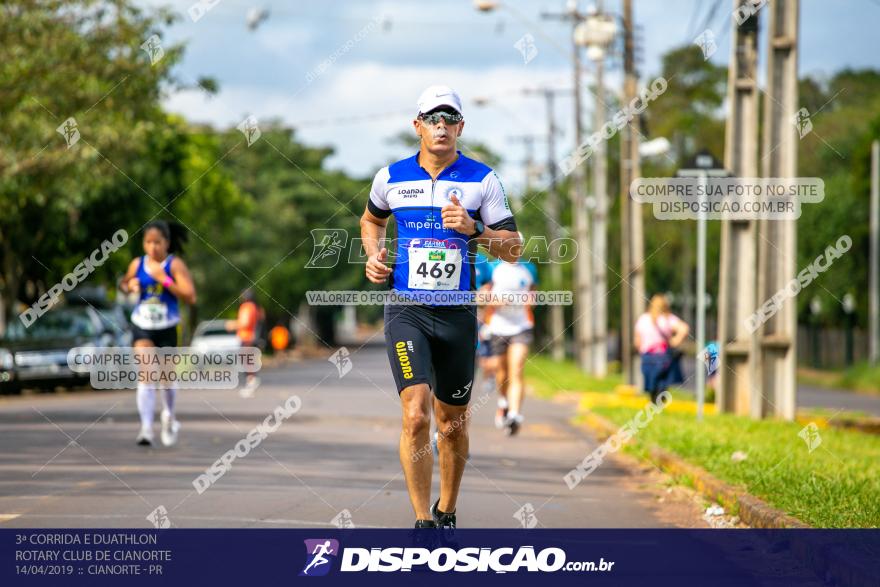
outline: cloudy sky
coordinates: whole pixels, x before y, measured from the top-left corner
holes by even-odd
[[[543,100],[523,95],[523,88],[546,86],[563,89],[571,86],[571,24],[541,18],[542,12],[558,12],[565,8],[564,0],[504,0],[504,6],[489,14],[476,12],[472,0],[334,0],[321,3],[259,0],[202,0],[204,7],[213,4],[195,23],[186,10],[196,1],[180,0],[171,4],[182,16],[166,33],[165,42],[185,41],[187,49],[176,74],[187,81],[208,75],[220,82],[220,93],[211,98],[196,90],[168,95],[165,106],[193,121],[235,126],[249,114],[261,119],[277,118],[295,127],[300,138],[311,145],[331,145],[336,151],[329,165],[364,177],[412,150],[390,142],[388,138],[410,129],[417,96],[425,86],[441,82],[456,88],[463,98],[466,121],[465,135],[486,143],[504,156],[501,175],[514,190],[523,185],[526,149],[519,136],[544,134],[546,126]],[[880,0],[802,0],[800,71],[824,77],[844,67],[880,67],[880,47],[875,24],[880,21]],[[730,52],[731,0],[634,0],[639,31],[642,81],[659,72],[660,56],[669,49],[690,42],[706,28],[713,31],[719,48],[711,60],[726,64]],[[557,123],[564,133],[558,138],[560,154],[573,142],[571,99],[557,101]],[[251,9],[268,9],[269,17],[254,32],[246,29],[246,16]],[[610,87],[619,87],[620,59],[610,61],[607,77]],[[620,12],[620,0],[605,0],[605,10]],[[536,158],[546,158],[544,144],[535,146]],[[156,0],[140,0],[144,5],[170,4]],[[483,107],[474,103],[477,98],[489,99]],[[588,96],[586,118],[592,101]]]

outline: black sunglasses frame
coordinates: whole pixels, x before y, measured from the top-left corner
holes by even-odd
[[[447,124],[452,125],[457,124],[463,121],[463,117],[460,113],[443,111],[434,111],[429,113],[420,114],[419,119],[430,125],[435,125],[439,123],[442,118]]]

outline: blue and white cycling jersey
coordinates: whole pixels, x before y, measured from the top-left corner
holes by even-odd
[[[500,180],[490,167],[464,156],[459,151],[457,160],[433,180],[427,171],[419,165],[418,154],[381,169],[375,176],[367,208],[376,217],[385,218],[393,213],[396,219],[397,239],[391,288],[400,291],[469,291],[475,289],[475,272],[473,268],[473,254],[475,247],[470,238],[452,229],[444,228],[441,213],[442,207],[451,203],[450,197],[454,194],[470,215],[494,230],[516,230],[516,225]]]

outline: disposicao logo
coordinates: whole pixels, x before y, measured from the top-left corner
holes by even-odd
[[[337,540],[333,539],[305,539],[305,544],[307,555],[306,564],[299,576],[323,576],[328,574],[333,562],[339,554],[339,544]]]

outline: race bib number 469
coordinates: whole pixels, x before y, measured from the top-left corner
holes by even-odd
[[[408,257],[409,261],[409,272],[408,287],[412,289],[435,290],[457,290],[459,286],[462,266],[462,250],[445,241],[435,240],[418,241],[414,239],[410,244]]]

